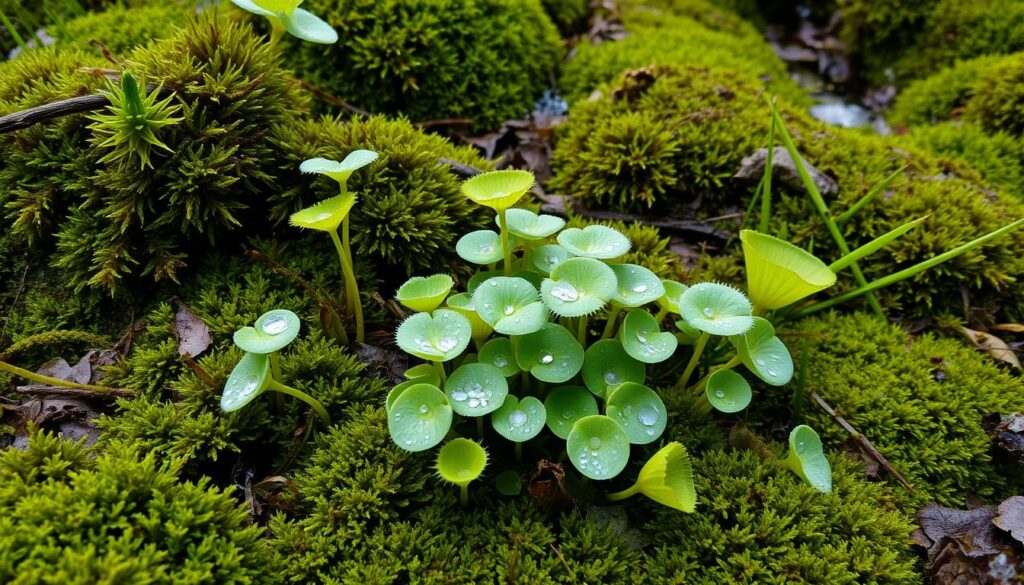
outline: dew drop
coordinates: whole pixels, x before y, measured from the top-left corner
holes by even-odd
[[[609,371],[604,373],[604,380],[607,385],[612,386],[618,384],[620,380],[619,376],[615,372]]]
[[[498,283],[494,280],[492,279],[489,284],[493,287],[497,287]]]
[[[767,370],[767,374],[770,376],[776,376],[777,374],[778,373],[774,370],[770,368]]]
[[[650,436],[654,436],[655,431],[654,430],[653,428],[648,428],[646,432],[647,435]]]
[[[420,406],[419,410],[420,414],[427,414],[429,411],[429,407],[425,404]]]
[[[544,364],[549,364],[554,360],[553,356],[549,353],[545,353],[540,356],[539,361]]]
[[[602,442],[600,438],[596,437],[591,437],[589,441],[589,445],[592,450],[600,449]]]
[[[703,313],[706,317],[710,318],[714,316],[714,312],[710,307],[706,307],[703,309]]]
[[[517,427],[524,425],[528,419],[527,414],[520,410],[515,410],[510,414],[509,420],[512,426]]]
[[[559,283],[551,288],[550,294],[557,299],[566,302],[573,302],[579,300],[579,294],[577,290],[573,285],[566,283]]]
[[[465,401],[468,397],[467,393],[463,391],[455,391],[452,393],[452,397],[456,402],[461,402]]]
[[[649,427],[654,426],[658,420],[657,411],[649,407],[641,407],[637,417],[640,423]]]
[[[507,305],[504,309],[504,313],[507,317],[508,316],[512,315],[515,311],[515,307],[511,305]]]
[[[715,392],[715,396],[720,399],[722,399],[726,396],[725,392],[721,390],[718,390]]]
[[[477,408],[481,406],[481,402],[478,398],[474,398],[469,401],[469,407],[472,408]]]
[[[480,247],[479,252],[484,255],[488,255],[492,253],[494,249],[494,245],[487,244]]]
[[[633,287],[632,286],[632,291],[636,293],[641,293],[645,292],[648,288],[647,285],[643,284],[639,284]]]
[[[503,368],[508,365],[508,361],[506,357],[502,355],[494,356],[493,363],[497,368]]]
[[[452,350],[456,345],[455,340],[450,338],[443,338],[437,341],[436,346],[439,350],[446,352]]]
[[[567,409],[563,411],[561,415],[563,419],[568,420],[572,419],[573,417],[573,412]]]
[[[319,214],[314,218],[314,222],[318,222],[326,220],[332,217],[332,213],[324,212]]]
[[[762,367],[766,365],[766,363],[764,360],[760,359],[756,359],[755,362],[757,365]]]
[[[403,443],[407,446],[411,446],[413,442],[412,440],[408,440],[408,439]]]
[[[274,315],[264,321],[261,326],[261,330],[268,335],[277,335],[283,333],[288,327],[288,321],[286,317],[279,315]]]

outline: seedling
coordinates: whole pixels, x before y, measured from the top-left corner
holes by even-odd
[[[750,230],[742,230],[741,238],[746,268],[748,292],[755,307],[759,310],[772,310],[782,308],[832,286],[836,281],[836,274],[816,257],[800,248],[780,239]]]
[[[565,221],[559,217],[543,214],[539,215],[524,209],[508,209],[506,215],[510,234],[523,240],[534,241],[550,237],[556,233],[564,227]],[[499,215],[495,220],[501,228]]]
[[[731,370],[721,369],[711,374],[708,378],[705,393],[708,402],[717,410],[724,413],[734,413],[745,409],[751,401],[751,388],[741,374]]]
[[[597,396],[604,397],[608,396],[611,390],[621,384],[628,382],[644,383],[646,376],[644,364],[631,357],[623,348],[622,344],[617,340],[602,340],[595,343],[586,350],[582,372],[584,383],[589,390]]]
[[[780,386],[789,382],[792,378],[794,371],[794,367],[791,356],[785,345],[775,334],[774,327],[765,319],[755,316],[753,325],[746,333],[729,338],[735,347],[739,357],[747,368],[766,383],[775,386]]]
[[[157,88],[148,94],[144,85],[137,82],[132,74],[126,71],[122,73],[120,85],[111,82],[109,89],[102,92],[110,102],[108,113],[92,115],[88,118],[94,122],[89,126],[96,136],[94,141],[98,147],[112,150],[99,159],[102,164],[137,158],[142,168],[152,167],[150,156],[153,146],[168,152],[174,152],[156,136],[162,128],[179,123],[184,118],[172,116],[180,110],[180,105],[170,105],[175,96],[170,95],[161,101],[157,101],[162,88]]]
[[[501,232],[502,248],[504,255],[504,275],[511,276],[512,269],[511,249],[509,239],[510,232],[507,219],[507,210],[520,200],[523,195],[533,187],[535,179],[530,172],[518,170],[504,170],[483,173],[468,180],[462,185],[462,191],[468,198],[477,203],[498,211],[498,222]]]
[[[600,261],[588,258],[572,258],[558,264],[551,272],[549,278],[545,279],[541,286],[541,296],[546,306],[555,314],[561,317],[585,317],[601,309],[610,300],[616,289],[616,281],[615,274],[609,266]]]
[[[614,229],[599,225],[591,225],[582,229],[572,228],[562,231],[557,238],[558,243],[569,251],[573,255],[581,257],[607,260],[616,258],[627,253],[631,247],[629,240],[622,234]]]
[[[662,280],[662,284],[665,291],[664,295],[658,299],[658,304],[661,310],[665,313],[680,314],[679,304],[683,295],[688,289],[687,285],[671,280]]]
[[[364,342],[364,320],[354,268],[349,235],[349,213],[356,201],[355,194],[347,190],[347,181],[355,171],[373,162],[378,156],[376,152],[365,150],[352,151],[342,162],[319,158],[309,159],[300,164],[300,171],[306,173],[324,174],[339,183],[340,194],[294,214],[290,217],[290,223],[297,227],[322,231],[329,234],[335,246],[342,269],[345,291],[346,310],[356,323],[356,342]],[[339,238],[339,225],[342,234]]]
[[[567,438],[567,449],[569,457],[577,470],[587,477],[597,480],[603,480],[613,478],[623,470],[628,462],[631,444],[623,427],[610,417],[602,415],[592,415],[577,420]]]
[[[510,340],[504,337],[497,337],[486,342],[478,354],[478,361],[481,363],[486,363],[497,367],[506,378],[516,375],[520,370],[514,354]]]
[[[454,283],[451,277],[445,274],[438,274],[428,277],[413,277],[406,281],[397,291],[396,298],[402,305],[414,311],[421,312],[429,312],[434,310],[445,300]]]
[[[658,439],[667,425],[667,412],[663,402],[656,392],[639,383],[627,382],[615,388],[607,399],[606,411],[608,416],[621,425],[631,444],[648,444]]]
[[[399,327],[396,333],[396,341],[403,351],[434,363],[442,382],[446,379],[442,363],[454,359],[465,350],[471,340],[472,328],[469,320],[455,311],[444,309],[438,309],[430,313],[418,313],[405,320]]]
[[[480,265],[487,265],[494,264],[503,259],[504,251],[501,236],[492,230],[478,230],[464,235],[457,241],[456,252],[461,258],[469,262]],[[510,241],[511,246],[515,241]]]
[[[492,414],[491,418],[492,426],[501,436],[515,444],[515,453],[517,461],[522,459],[522,443],[534,438],[543,430],[546,420],[546,411],[543,403],[535,397],[527,396],[520,401],[516,396],[507,396],[501,407]]]
[[[715,283],[699,283],[688,288],[680,298],[678,305],[681,315],[689,326],[701,332],[695,346],[693,354],[678,384],[680,386],[685,385],[694,370],[711,335],[729,336],[742,334],[753,326],[752,307],[748,299],[740,292],[726,285]]]
[[[822,445],[818,435],[811,427],[804,425],[799,425],[792,430],[789,437],[789,452],[783,463],[788,468],[817,490],[824,493],[829,493],[832,487],[831,468],[827,459],[824,455]]]
[[[523,335],[537,331],[547,322],[547,311],[535,287],[526,279],[515,277],[496,277],[488,279],[484,285],[478,287],[473,295],[473,305],[480,317],[499,333],[509,335]]]
[[[432,448],[442,441],[450,429],[453,418],[453,409],[444,393],[437,386],[423,383],[410,386],[394,400],[388,413],[388,426],[390,435],[396,444],[408,451],[417,452]]]
[[[690,459],[684,446],[676,442],[671,442],[653,455],[643,467],[635,484],[627,489],[607,496],[610,501],[619,501],[640,493],[665,506],[691,514],[695,510],[696,500],[696,493]]]
[[[634,310],[627,313],[620,331],[620,338],[624,349],[627,354],[638,361],[649,364],[660,363],[670,358],[675,352],[679,342],[673,334],[660,331],[657,319],[648,312],[643,310]]]
[[[532,254],[532,267],[540,273],[544,275],[550,275],[551,271],[558,267],[559,265],[572,257],[569,251],[559,245],[546,244],[533,249]]]
[[[436,465],[437,472],[442,479],[460,487],[460,502],[462,506],[468,505],[468,487],[470,483],[480,477],[488,462],[486,450],[479,444],[471,440],[463,438],[455,438],[448,442],[439,450]]]
[[[581,370],[584,359],[584,349],[564,327],[548,322],[540,330],[520,338],[518,346],[515,351],[517,363],[522,370],[529,372],[539,380],[551,383],[563,383],[573,378]]]
[[[664,286],[659,278],[650,270],[641,266],[628,264],[613,264],[609,266],[615,274],[617,285],[611,299],[616,305],[633,308],[654,302],[665,295]]]
[[[575,423],[582,418],[599,414],[597,401],[588,389],[578,386],[562,386],[549,393],[544,403],[547,416],[546,421],[548,427],[558,438],[567,439]]]
[[[501,371],[493,365],[482,363],[469,363],[459,367],[450,375],[444,387],[446,395],[455,412],[463,416],[472,417],[480,417],[498,410],[508,396],[508,384]]]
[[[231,0],[235,5],[242,9],[251,13],[266,17],[270,22],[272,27],[270,41],[274,46],[286,32],[302,40],[319,44],[332,44],[338,41],[338,35],[331,25],[313,14],[298,7],[303,0]]]

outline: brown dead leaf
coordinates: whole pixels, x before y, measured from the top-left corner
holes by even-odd
[[[566,491],[564,484],[565,472],[562,464],[542,458],[538,463],[527,484],[527,491],[541,508],[550,513],[557,513],[572,506],[572,500]]]
[[[540,182],[544,182],[551,178],[550,160],[552,153],[552,140],[555,128],[566,120],[564,116],[535,113],[523,119],[506,121],[496,132],[474,137],[460,136],[463,141],[479,148],[487,159],[497,161],[496,168],[517,168],[531,170]]]
[[[174,319],[174,333],[178,341],[178,351],[180,356],[187,359],[198,357],[212,345],[209,327],[181,300],[176,298],[171,300],[179,307]]]
[[[918,513],[921,529],[914,536],[915,541],[928,549],[927,573],[932,583],[943,585],[965,585],[972,584],[999,585],[1017,582],[1024,574],[1024,561],[1015,542],[998,530],[994,520],[1002,513],[990,506],[969,510],[963,510],[941,507],[933,503]],[[1007,507],[1009,524],[1015,526],[1018,521],[1016,502]]]
[[[1019,543],[1024,544],[1024,496],[1014,496],[1007,499],[999,505],[997,510],[998,514],[992,521],[994,525],[1007,532]]]
[[[1021,369],[1021,364],[1016,354],[1005,341],[989,333],[970,329],[965,327],[959,327],[960,330],[975,347],[984,351],[994,358],[1005,362],[1017,369]]]
[[[1019,413],[1005,417],[999,413],[991,413],[983,418],[982,425],[992,438],[997,450],[1003,454],[1024,463],[1024,413]]]
[[[1024,333],[1024,325],[1016,323],[1003,323],[1001,324],[996,324],[991,326],[990,329],[1006,332],[1015,333]]]

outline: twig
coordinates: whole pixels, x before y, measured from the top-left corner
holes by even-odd
[[[108,388],[102,392],[81,388],[62,387],[39,384],[33,384],[34,385],[18,386],[14,387],[16,391],[23,394],[68,396],[92,398],[105,398],[128,397],[134,395],[131,391],[118,388]]]
[[[466,178],[470,178],[485,172],[481,169],[442,157],[437,160],[443,164],[449,166],[457,174]]]
[[[20,280],[19,287],[11,304],[7,317],[4,322],[4,327],[0,335],[0,346],[2,346],[6,337],[8,327],[10,323],[11,315],[16,307],[21,295],[26,287],[27,275],[30,263],[26,260],[26,265]]]
[[[424,129],[437,126],[467,126],[472,124],[474,120],[467,118],[449,118],[445,119],[439,119],[422,121],[413,123],[414,126],[420,129]]]
[[[370,112],[344,101],[305,81],[301,81],[301,86],[312,93],[321,100],[335,106],[341,107],[363,117],[370,117],[374,114]]]
[[[570,576],[570,578],[575,580],[576,577],[574,571],[571,569],[563,555],[558,548],[552,543],[548,544],[555,553],[561,562],[568,572]]]
[[[92,111],[102,108],[110,104],[107,96],[100,94],[89,94],[91,95],[78,96],[45,104],[13,113],[0,117],[0,135],[29,127],[38,123],[70,115]],[[157,86],[153,84],[147,84],[147,91],[153,91]],[[165,88],[160,92],[161,97],[172,90]]]
[[[816,393],[812,391],[811,396],[819,406],[829,414],[842,428],[848,432],[861,449],[874,459],[895,478],[909,491],[913,491],[913,487],[909,483],[888,461],[873,445],[865,436],[860,433]]]

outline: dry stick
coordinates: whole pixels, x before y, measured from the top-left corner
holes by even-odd
[[[371,117],[373,113],[346,102],[305,81],[301,81],[301,86],[312,93],[320,99],[332,105],[344,108],[357,115],[364,117]]]
[[[841,416],[815,392],[811,391],[811,396],[820,407],[824,410],[845,430],[846,430],[862,449],[866,452],[903,485],[908,491],[913,491],[913,487],[909,483],[888,461],[873,445],[865,436],[860,433]]]
[[[56,101],[13,113],[0,117],[0,134],[3,134],[26,128],[38,123],[53,119],[100,109],[110,104],[107,96],[100,94],[90,94]],[[153,91],[157,86],[147,83],[147,91]],[[161,96],[172,90],[166,88],[161,92]]]
[[[23,394],[40,395],[51,395],[70,396],[92,398],[105,398],[112,399],[118,397],[131,397],[133,393],[124,389],[112,388],[103,392],[94,391],[83,388],[78,388],[62,387],[39,384],[31,384],[33,385],[15,386],[15,391]]]

